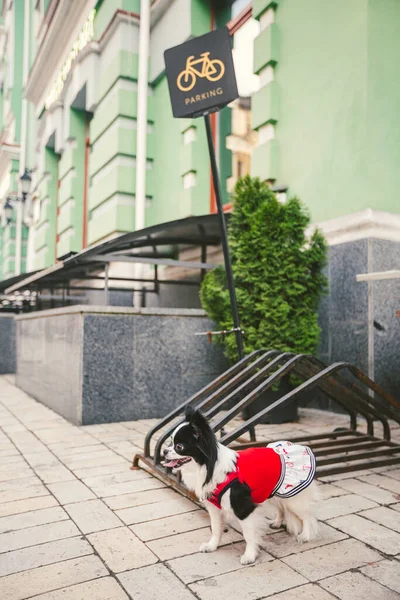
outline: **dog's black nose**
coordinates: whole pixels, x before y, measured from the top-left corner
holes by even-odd
[[[163,450],[164,458],[166,458],[168,451],[168,449],[165,449]]]

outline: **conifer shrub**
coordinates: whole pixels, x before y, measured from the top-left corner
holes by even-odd
[[[307,210],[297,197],[291,197],[285,203],[279,202],[274,193],[266,184],[247,175],[237,182],[233,196],[233,207],[229,227],[229,243],[241,326],[245,333],[243,340],[246,355],[257,349],[273,349],[290,352],[315,354],[318,345],[320,330],[317,319],[317,311],[321,297],[327,291],[327,280],[323,271],[327,258],[327,246],[322,234],[317,229],[308,240],[306,230],[311,221]],[[223,330],[230,330],[233,326],[229,295],[224,267],[219,266],[205,275],[200,292],[202,305],[210,318]],[[224,345],[225,354],[233,363],[238,360],[234,333],[218,341]]]

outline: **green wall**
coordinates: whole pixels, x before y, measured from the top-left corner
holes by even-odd
[[[181,143],[180,121],[173,118],[170,103],[167,79],[164,75],[153,90],[154,111],[156,118],[154,125],[155,150],[154,159],[154,167],[157,173],[154,183],[154,196],[146,212],[146,224],[154,224],[171,220],[175,214],[177,219],[184,215],[187,209],[184,205],[181,198],[182,186],[180,171],[179,150]],[[172,147],[176,151],[171,151]]]
[[[22,84],[23,62],[24,40],[24,12],[25,2],[21,1],[16,1],[13,6],[14,14],[14,46],[13,50],[14,56],[14,63],[13,86],[11,92],[11,105],[15,120],[15,141],[20,142],[21,122],[22,100]]]
[[[279,160],[277,183],[286,185],[310,207],[314,221],[326,220],[367,208],[391,211],[399,211],[398,190],[400,186],[400,132],[396,124],[400,105],[400,80],[397,66],[400,53],[400,37],[398,33],[400,18],[400,3],[395,0],[388,0],[383,3],[378,0],[341,0],[323,3],[319,0],[305,0],[301,2],[281,2],[276,13],[276,21],[280,36],[280,56],[275,75],[280,97],[279,118],[276,128],[276,138],[279,145]]]

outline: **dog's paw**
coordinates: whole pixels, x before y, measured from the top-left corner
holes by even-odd
[[[283,522],[280,520],[269,521],[269,527],[272,529],[281,529],[283,525]]]
[[[243,565],[251,565],[255,563],[256,561],[257,555],[253,553],[247,553],[246,551],[246,553],[242,555],[240,559],[240,563]]]
[[[216,544],[209,542],[201,544],[200,548],[200,552],[204,553],[208,553],[216,551],[217,548]]]

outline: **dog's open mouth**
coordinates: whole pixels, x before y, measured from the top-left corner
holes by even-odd
[[[167,460],[162,463],[164,467],[172,468],[176,470],[180,468],[185,464],[191,461],[191,457],[184,457],[177,459]]]

